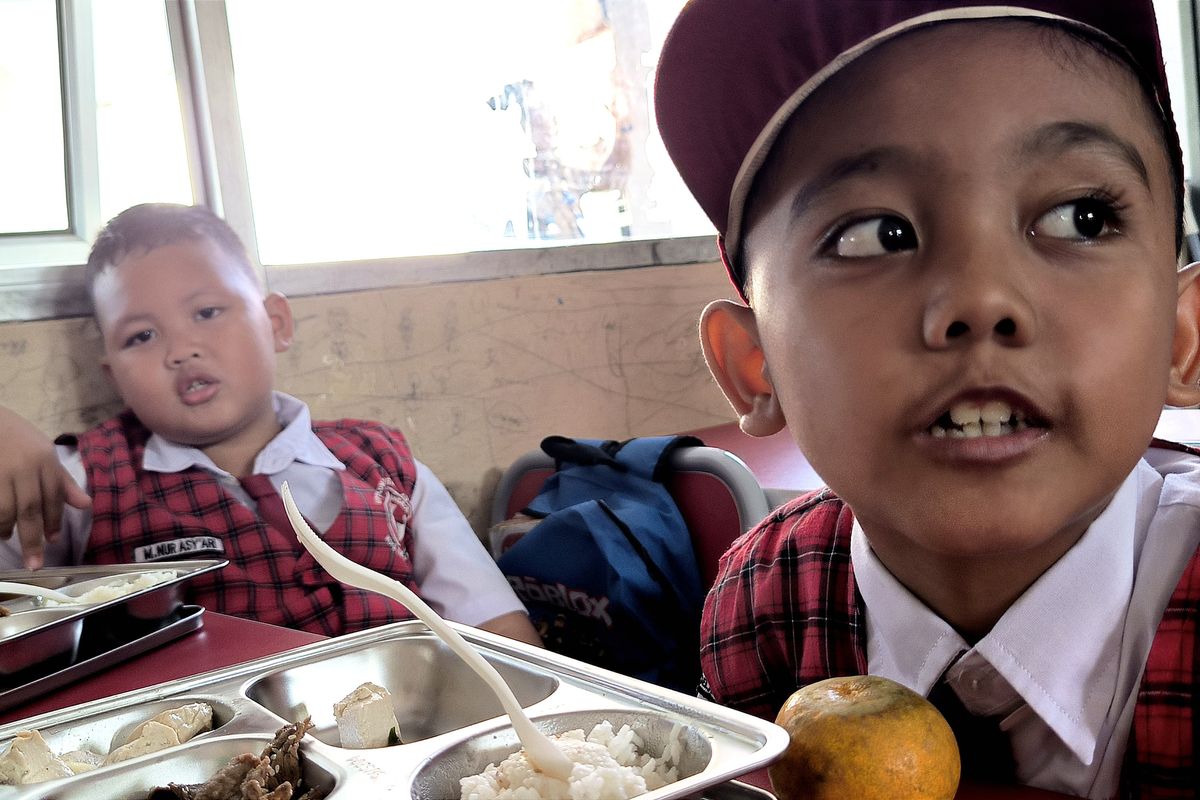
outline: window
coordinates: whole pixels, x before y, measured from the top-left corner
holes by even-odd
[[[98,228],[118,210],[140,201],[208,202],[228,219],[265,269],[269,285],[293,295],[522,274],[716,259],[712,230],[671,166],[653,125],[652,76],[662,38],[685,0],[124,0],[0,0],[0,116],[23,124],[0,126],[0,169],[7,178],[0,196],[0,321],[85,313],[79,267]],[[1197,160],[1193,2],[1156,0],[1188,170]]]
[[[337,261],[538,247],[553,243],[587,243],[711,234],[712,228],[690,197],[672,193],[673,170],[656,144],[648,92],[658,44],[681,1],[648,3],[643,0],[443,0],[435,4],[363,0],[340,3],[332,15],[327,0],[228,0],[227,6],[238,101],[260,259],[267,264]]]
[[[65,231],[68,226],[67,192],[60,83],[57,15],[55,5],[37,0],[11,0],[0,5],[0,118],[26,122],[0,126],[0,171],[8,188],[0,194],[0,234],[48,231]]]
[[[194,203],[180,102],[163,0],[77,0],[68,3],[51,0],[3,0],[0,4],[0,119],[21,121],[0,126],[0,174],[5,175],[0,198],[0,320],[26,319],[82,313],[85,309],[80,277],[89,243],[106,219],[141,199]]]
[[[93,42],[99,203],[100,219],[106,221],[129,206],[149,200],[190,204],[194,202],[185,143],[184,127],[163,0],[94,0],[92,38]]]

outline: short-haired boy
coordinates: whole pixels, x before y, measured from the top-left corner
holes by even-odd
[[[264,294],[239,238],[226,223],[204,207],[144,203],[121,212],[98,236],[88,260],[88,281],[104,349],[102,364],[129,410],[77,436],[61,437],[57,449],[25,421],[5,411],[5,429],[10,445],[0,457],[0,527],[9,541],[0,543],[0,564],[9,567],[80,563],[129,563],[188,557],[226,557],[230,565],[189,583],[190,597],[213,610],[332,635],[407,618],[411,614],[395,601],[337,582],[304,550],[282,514],[277,488],[286,479],[301,510],[326,541],[353,560],[403,581],[448,618],[535,644],[541,643],[521,604],[439,480],[412,455],[400,431],[365,420],[311,421],[306,404],[273,389],[276,355],[291,346],[294,320],[282,294]],[[8,538],[14,520],[19,534]]]
[[[1150,0],[1032,0],[1005,5],[943,0],[691,0],[668,35],[657,75],[656,108],[666,147],[721,236],[722,255],[744,302],[716,301],[700,322],[706,360],[748,434],[767,435],[786,427],[829,488],[785,505],[731,547],[704,609],[701,656],[707,690],[720,702],[771,718],[797,686],[838,674],[879,673],[995,724],[998,743],[979,752],[960,735],[969,779],[1013,756],[1012,773],[995,777],[1091,798],[1194,796],[1199,785],[1200,457],[1151,440],[1162,406],[1200,403],[1200,299],[1195,266],[1178,272],[1183,175]]]

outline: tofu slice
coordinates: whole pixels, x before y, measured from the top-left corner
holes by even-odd
[[[400,730],[389,691],[385,688],[366,681],[333,706],[342,747],[350,749],[376,748],[400,743]]]
[[[150,720],[138,727],[140,733],[124,745],[110,752],[103,763],[107,765],[118,763],[138,756],[176,746],[181,743],[177,732],[170,726],[154,720]]]
[[[19,732],[0,758],[0,783],[21,785],[30,784],[73,775],[72,770],[52,752],[48,744],[37,730]]]
[[[59,758],[76,775],[93,770],[102,765],[104,758],[101,754],[85,749],[78,749],[61,754]]]
[[[147,726],[153,722],[165,725],[176,732],[178,743],[184,743],[200,732],[212,729],[213,709],[208,703],[195,702],[161,712],[132,730],[124,744],[130,743],[141,735]]]

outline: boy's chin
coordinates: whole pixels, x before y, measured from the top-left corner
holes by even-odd
[[[1058,528],[1046,528],[1044,519],[1033,525],[1023,525],[1010,517],[1006,519],[969,520],[927,528],[910,541],[919,549],[930,555],[944,559],[967,562],[975,561],[1000,562],[1011,559],[1028,558],[1055,560],[1074,544],[1086,529]]]

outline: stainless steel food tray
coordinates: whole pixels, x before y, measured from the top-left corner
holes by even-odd
[[[135,800],[155,786],[204,781],[236,754],[261,751],[282,724],[310,715],[314,723],[303,747],[307,782],[326,789],[331,800],[386,797],[440,800],[459,797],[459,777],[479,773],[520,746],[499,705],[484,683],[421,623],[412,620],[320,642],[261,659],[15,722],[0,728],[0,753],[19,731],[37,728],[57,753],[85,747],[106,753],[115,734],[182,702],[205,701],[214,707],[214,730],[177,747],[73,777],[22,787],[0,787],[0,800]],[[647,800],[682,798],[733,800],[771,797],[768,793],[729,780],[773,762],[787,748],[788,736],[782,728],[754,717],[465,626],[455,626],[503,675],[540,729],[552,734],[609,720],[615,727],[627,723],[640,733],[650,754],[660,755],[676,724],[680,724],[684,748],[679,781],[641,796]],[[332,710],[333,703],[368,679],[390,689],[404,743],[390,747],[364,750],[341,749]]]
[[[0,711],[7,710],[145,652],[203,627],[203,607],[185,604],[174,614],[162,621],[161,625],[148,633],[138,632],[123,642],[114,643],[110,640],[93,647],[82,645],[74,662],[63,668],[14,687],[6,689],[0,688]]]
[[[173,578],[107,601],[78,606],[40,607],[38,599],[30,597],[9,597],[0,603],[9,616],[0,617],[0,689],[6,690],[27,684],[69,667],[76,662],[81,640],[91,643],[89,657],[96,654],[107,636],[114,648],[159,630],[182,606],[185,583],[199,576],[224,567],[229,561],[222,559],[196,560],[52,568],[36,570],[0,571],[0,580],[22,582],[78,595],[101,584],[128,579],[147,572],[174,571]]]

